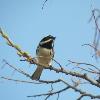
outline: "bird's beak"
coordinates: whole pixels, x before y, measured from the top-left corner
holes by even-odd
[[[53,40],[57,39],[55,38],[57,37],[53,37]]]

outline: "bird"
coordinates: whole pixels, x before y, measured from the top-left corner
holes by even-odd
[[[45,67],[50,67],[52,64],[53,59],[54,55],[54,42],[56,37],[55,37],[51,35],[47,35],[49,36],[45,36],[44,39],[43,37],[39,43],[39,45],[37,47],[36,51],[36,55],[37,61],[39,65],[37,65],[37,67],[34,73],[32,74],[31,79],[34,80],[39,80],[41,75],[44,68]]]

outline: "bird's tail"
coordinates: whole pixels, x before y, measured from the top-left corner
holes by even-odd
[[[43,70],[43,67],[41,66],[37,66],[37,68],[31,77],[32,80],[39,80]]]

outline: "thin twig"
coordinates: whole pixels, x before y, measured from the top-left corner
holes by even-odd
[[[5,64],[9,65],[9,67],[13,68],[13,69],[22,74],[30,78],[31,76],[24,71],[22,71],[22,70],[15,67],[10,64],[4,59],[2,60],[6,63]]]
[[[31,81],[22,80],[14,79],[3,76],[0,75],[0,78],[3,79],[15,82],[23,83],[27,83],[36,84],[41,84],[43,83],[39,83]]]
[[[57,94],[69,89],[71,87],[66,87],[62,89],[54,92],[41,94],[28,96],[26,97],[34,97],[45,96]]]
[[[68,61],[77,65],[87,65],[95,68],[96,69],[100,71],[100,69],[94,65],[92,64],[81,62],[77,62],[69,60]]]
[[[43,10],[45,5],[48,0],[45,0],[42,6],[42,10]]]

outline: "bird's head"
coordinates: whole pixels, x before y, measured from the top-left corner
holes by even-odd
[[[40,46],[48,48],[52,48],[53,46],[54,41],[56,37],[52,36],[53,35],[49,35],[45,37],[40,41],[39,45],[40,43]]]

